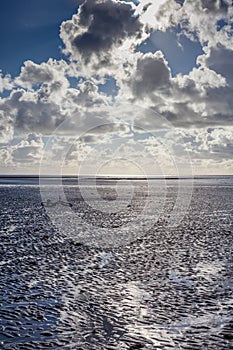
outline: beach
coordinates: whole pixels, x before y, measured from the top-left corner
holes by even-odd
[[[232,297],[233,293],[232,275],[233,271],[232,252],[233,177],[196,177],[192,183],[186,179],[181,179],[181,195],[189,199],[183,208],[179,207],[180,218],[173,227],[171,220],[179,190],[178,179],[166,180],[166,195],[162,196],[164,187],[156,180],[152,181],[151,192],[145,179],[133,180],[128,179],[119,184],[117,193],[115,179],[101,179],[97,185],[98,198],[94,198],[95,192],[87,192],[79,189],[75,179],[66,179],[63,183],[63,198],[56,196],[57,187],[53,184],[39,184],[38,179],[4,179],[0,181],[0,337],[0,349],[77,349],[81,350],[100,349],[132,350],[137,349],[231,349],[233,337]],[[133,185],[133,194],[131,199],[123,197],[119,211],[113,206],[118,193],[127,194]],[[143,212],[148,197],[155,206]],[[136,222],[141,212],[145,220],[142,227]],[[50,202],[46,201],[49,190],[55,186]],[[88,179],[82,186],[88,188]],[[91,197],[85,198],[85,193],[91,193]],[[163,203],[163,210],[156,212]],[[70,229],[74,223],[76,231]],[[109,213],[103,206],[110,207]]]

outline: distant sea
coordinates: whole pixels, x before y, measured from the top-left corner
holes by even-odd
[[[188,176],[150,176],[146,177],[134,176],[99,176],[95,177],[91,176],[80,177],[76,176],[62,176],[62,178],[58,176],[42,176],[40,177],[36,175],[0,175],[0,185],[39,185],[41,180],[42,184],[52,184],[57,183],[61,180],[64,185],[68,185],[77,184],[80,179],[82,179],[82,183],[86,181],[86,183],[95,181],[99,184],[101,183],[105,183],[109,181],[117,181],[121,180],[130,181],[141,181],[145,180],[156,181],[165,181],[169,184],[170,182],[179,181],[189,182],[191,181],[196,185],[227,185],[231,186],[233,183],[233,175],[216,175]]]

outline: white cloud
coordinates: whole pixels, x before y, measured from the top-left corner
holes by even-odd
[[[146,26],[150,28],[154,28],[156,22],[156,16],[162,4],[163,4],[167,1],[165,0],[158,0],[154,1],[144,0],[140,0],[140,2],[138,6],[137,7],[136,13],[140,14],[140,18],[141,22],[145,24]]]
[[[2,72],[1,71],[0,69],[0,93],[1,93],[5,90],[11,90],[13,86],[12,84],[11,77],[12,76],[8,75],[3,76]]]
[[[162,163],[164,158],[164,164],[169,165],[169,153],[173,155],[175,160],[177,160],[181,163],[186,159],[187,162],[187,154],[189,154],[194,171],[197,174],[207,173],[210,172],[222,174],[226,173],[230,174],[233,170],[232,153],[233,155],[233,127],[229,128],[217,128],[213,129],[209,128],[193,129],[174,129],[167,132],[161,137],[150,137],[144,141],[151,153],[158,157]],[[208,165],[212,166],[208,169]]]
[[[40,160],[43,153],[43,147],[44,145],[41,136],[34,134],[29,134],[19,138],[15,137],[8,145],[1,148],[0,153],[0,157],[2,166],[18,168],[19,167],[24,166],[28,167],[28,165],[35,166],[39,167]]]
[[[38,132],[49,133],[55,129],[66,117],[66,113],[62,111],[61,107],[55,102],[45,101],[47,100],[40,96],[41,90],[33,92],[26,92],[21,89],[12,92],[10,96],[4,102],[1,108],[8,109],[12,117],[14,117],[14,124],[16,129],[25,132]]]
[[[93,125],[92,120],[100,120],[100,123],[108,120],[108,113],[106,112],[107,106],[112,104],[112,98],[98,92],[98,86],[91,80],[87,80],[79,83],[76,89],[69,87],[65,79],[62,71],[60,80],[56,77],[48,82],[44,83],[37,89],[28,91],[23,89],[18,89],[11,92],[10,96],[4,99],[0,100],[0,110],[4,115],[8,115],[12,117],[16,130],[23,132],[40,132],[46,134],[54,132],[57,127],[67,120],[71,120],[70,125],[69,122],[65,123],[66,129],[61,130],[67,134],[77,132],[80,126],[84,131],[88,128],[88,124]],[[29,79],[28,74],[26,84],[33,84]],[[31,80],[35,83],[34,74]]]
[[[196,36],[202,44],[213,46],[220,42],[225,46],[233,48],[232,33],[231,23],[232,21],[232,6],[231,1],[227,0],[220,1],[218,0],[185,0],[183,4],[178,4],[178,2],[169,0],[159,8],[157,19],[158,23],[156,27],[162,30],[166,30],[167,28],[176,27],[179,25],[183,33],[189,37],[195,39]],[[218,20],[224,20],[226,25],[219,29],[218,24]]]
[[[26,61],[19,76],[12,81],[11,77],[0,74],[0,93],[6,89],[12,89],[10,96],[0,99],[0,143],[9,143],[9,150],[3,145],[0,155],[2,162],[6,164],[37,164],[42,153],[43,141],[37,134],[70,135],[79,137],[79,143],[71,149],[67,162],[74,167],[77,157],[82,159],[88,150],[93,149],[94,145],[113,140],[116,135],[120,137],[132,136],[132,131],[124,122],[129,122],[133,129],[142,134],[146,131],[166,130],[164,141],[168,143],[182,159],[182,152],[190,151],[199,170],[207,164],[214,166],[214,162],[231,169],[230,161],[232,157],[233,93],[233,46],[232,19],[233,11],[228,0],[203,0],[169,1],[163,0],[153,1],[141,0],[138,6],[130,2],[115,0],[82,0],[78,12],[69,20],[62,23],[60,35],[65,45],[64,53],[68,55],[67,61],[50,59],[40,64],[30,61]],[[161,51],[145,54],[135,51],[135,46],[149,36],[151,28],[165,30],[172,27],[179,32],[178,25],[184,34],[193,40],[199,40],[203,47],[204,54],[197,58],[198,67],[193,69],[189,74],[172,76],[170,67]],[[147,140],[147,145],[157,156],[158,160],[167,171],[172,171],[161,141],[160,144]],[[118,96],[113,97],[99,92],[99,84],[104,82],[106,76],[115,78],[119,91]],[[59,154],[66,142],[54,141],[50,156],[52,161],[59,161]],[[12,143],[14,131],[25,134],[22,139]],[[123,151],[129,154],[133,153],[133,145],[127,144]],[[71,77],[77,79],[77,86],[71,87],[69,81]],[[143,153],[138,152],[138,158],[143,157]],[[181,139],[186,141],[181,145]],[[111,155],[111,146],[108,150]],[[174,129],[179,128],[179,132]]]
[[[65,75],[68,68],[68,66],[66,62],[62,60],[60,61],[49,59],[48,62],[42,62],[41,64],[37,64],[29,60],[29,61],[24,62],[24,66],[21,69],[20,75],[16,78],[14,82],[15,84],[25,88],[32,89],[32,87],[38,84],[46,84],[51,87],[52,90],[56,90],[59,88],[67,88],[69,85],[68,81]]]
[[[106,0],[102,1],[94,0],[86,0],[79,8],[78,13],[74,15],[71,20],[63,22],[61,26],[60,35],[65,45],[64,51],[67,55],[71,55],[72,60],[78,61],[78,66],[85,71],[84,66],[89,66],[93,73],[101,70],[106,72],[106,68],[115,66],[123,60],[120,57],[124,50],[129,51],[130,48],[143,40],[146,36],[143,29],[143,25],[138,17],[135,13],[136,6],[132,3],[128,3],[116,0]],[[121,53],[119,55],[119,48]]]
[[[15,163],[28,163],[32,164],[35,163],[37,164],[40,160],[42,155],[43,147],[43,142],[40,136],[38,136],[34,134],[29,134],[26,138],[22,140],[17,144],[12,146],[11,150],[12,162]]]
[[[205,48],[205,54],[198,57],[197,62],[203,66],[205,66],[224,77],[228,84],[232,87],[233,85],[233,50],[230,49],[223,46],[222,44],[218,43],[215,47],[211,47]]]
[[[179,149],[179,147],[183,147],[192,154],[192,159],[199,158],[206,158],[221,159],[223,154],[230,156],[232,156],[233,138],[233,127],[229,128],[203,128],[198,130],[196,129],[186,129],[174,130],[167,133],[165,137],[169,140],[174,143],[173,147]],[[177,140],[175,142],[171,140]]]
[[[233,125],[233,115],[232,111],[233,105],[232,95],[233,91],[231,86],[229,86],[229,77],[231,73],[222,75],[224,70],[224,58],[221,73],[220,68],[216,71],[209,68],[205,60],[206,56],[199,59],[201,64],[198,68],[194,68],[188,75],[179,74],[173,78],[168,64],[161,51],[158,51],[154,54],[150,53],[144,54],[137,54],[135,61],[128,73],[128,78],[123,80],[117,101],[121,101],[126,98],[129,100],[133,99],[137,103],[143,102],[145,109],[150,108],[159,114],[174,126],[179,127],[190,127],[194,126],[199,127],[210,126]],[[152,113],[145,113],[140,119],[140,125],[155,130],[158,126],[158,119],[154,118]]]
[[[9,117],[2,111],[0,109],[0,144],[7,144],[13,138],[14,130],[13,124],[13,120]]]

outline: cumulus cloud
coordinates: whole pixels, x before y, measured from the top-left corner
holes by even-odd
[[[97,69],[105,66],[109,66],[113,65],[115,49],[124,46],[125,42],[130,40],[130,45],[135,44],[143,38],[143,26],[140,21],[139,16],[135,14],[135,6],[131,3],[115,0],[86,0],[79,8],[78,13],[73,15],[72,19],[62,23],[61,28],[60,35],[65,45],[65,53],[70,54],[72,59],[80,60],[87,65],[89,63]]]
[[[131,84],[132,88],[133,95],[136,97],[140,97],[147,96],[152,94],[156,91],[159,91],[170,88],[169,87],[171,77],[171,73],[167,63],[161,51],[158,51],[154,54],[150,53],[143,55],[138,59],[135,72],[131,78],[129,83]]]
[[[203,128],[198,130],[194,129],[188,129],[173,130],[167,133],[165,137],[173,143],[173,148],[179,150],[181,146],[187,150],[192,156],[192,158],[195,162],[195,159],[208,159],[219,160],[227,158],[232,158],[233,142],[233,127],[229,128]],[[173,141],[176,140],[176,142]]]
[[[60,78],[56,75],[51,77],[41,84],[39,88],[27,90],[21,88],[12,91],[9,97],[0,100],[0,110],[3,114],[11,117],[14,122],[14,126],[18,131],[25,132],[39,132],[45,134],[49,134],[53,132],[64,122],[71,119],[71,123],[65,123],[66,129],[62,129],[65,134],[73,133],[78,131],[79,127],[82,127],[81,130],[86,130],[85,125],[91,124],[93,120],[98,119],[103,111],[101,119],[102,123],[108,119],[108,114],[104,112],[107,106],[111,104],[112,98],[98,92],[98,87],[94,81],[90,80],[81,81],[76,88],[70,88],[68,82],[64,76],[62,71]],[[19,80],[23,79],[25,84],[32,84],[36,81],[39,82],[43,75],[38,74],[34,80],[38,67],[34,67],[30,62],[30,74],[23,71]],[[43,71],[47,69],[44,63]],[[29,79],[32,73],[32,80]],[[90,123],[86,120],[90,118]]]
[[[21,72],[19,76],[15,79],[14,83],[22,87],[30,89],[35,85],[45,83],[49,84],[54,85],[59,83],[62,86],[69,85],[66,77],[65,76],[66,71],[68,66],[66,62],[62,60],[60,61],[49,59],[48,62],[42,62],[41,64],[37,64],[29,60],[29,61],[24,62],[24,66],[21,68]]]
[[[89,60],[100,63],[102,55],[106,55],[110,63],[114,61],[113,53],[114,49],[130,39],[142,38],[145,22],[142,17],[151,7],[155,11],[163,24],[165,9],[176,19],[180,16],[184,19],[190,11],[203,12],[204,17],[208,11],[217,18],[224,13],[227,17],[229,10],[227,3],[199,1],[194,6],[190,1],[180,2],[171,2],[161,1],[155,6],[142,0],[137,9],[132,3],[128,3],[110,0],[99,1],[95,0],[87,0],[82,2],[77,14],[73,16],[72,20],[64,22],[61,27],[61,35],[66,45],[66,53],[70,53],[73,60],[70,65],[63,61],[50,60],[39,65],[27,60],[19,76],[14,83],[30,91],[19,89],[13,92],[0,106],[2,110],[15,118],[15,127],[19,130],[26,132],[32,131],[37,132],[50,133],[66,120],[71,118],[71,122],[66,124],[66,133],[79,129],[84,130],[95,124],[114,121],[111,115],[112,98],[99,92],[98,85],[100,81],[93,77],[81,79],[76,88],[69,87],[68,75],[73,76],[79,72],[74,69],[75,59],[79,59],[88,66]],[[120,90],[117,100],[120,115],[123,107],[119,107],[123,101],[143,101],[145,108],[150,108],[159,113],[174,126],[187,127],[194,125],[199,127],[223,124],[232,125],[232,106],[231,97],[232,91],[229,87],[231,76],[231,50],[225,48],[220,44],[214,48],[205,48],[205,54],[198,58],[199,68],[195,68],[187,75],[178,75],[172,78],[170,68],[161,51],[144,54],[133,51],[127,59],[123,54],[119,68],[123,68],[117,78],[117,83]],[[159,124],[147,113],[139,120],[142,127],[144,122],[146,127],[157,128]],[[168,25],[177,24],[175,20],[170,20]],[[116,72],[108,67],[110,76]],[[189,25],[194,29],[191,19]],[[92,41],[97,36],[99,40]],[[135,112],[132,108],[131,115]],[[90,36],[90,41],[86,36]]]
[[[217,173],[232,173],[233,169],[232,157],[233,145],[233,127],[230,128],[203,128],[198,130],[193,128],[187,129],[174,129],[166,132],[163,136],[154,137],[150,137],[143,141],[142,141],[151,153],[158,156],[161,163],[165,166],[169,153],[180,162],[187,160],[188,153],[195,173],[200,174],[204,171],[205,175],[209,164],[210,166],[209,170],[210,174],[213,170]]]
[[[105,95],[98,92],[98,86],[91,80],[84,80],[86,81],[82,81],[78,84],[77,89],[69,89],[67,92],[67,97],[71,103],[75,106],[90,108],[94,107],[95,108],[102,106],[100,105],[105,105],[107,106],[111,101],[112,100]]]
[[[39,136],[35,134],[29,134],[26,138],[22,140],[17,144],[13,146],[12,145],[11,152],[12,162],[27,163],[33,164],[34,163],[38,163],[41,158],[43,149],[43,142],[40,136]]]
[[[3,169],[9,165],[12,165],[12,162],[11,153],[10,153],[8,148],[4,147],[3,146],[0,150],[0,160],[2,168]]]
[[[10,117],[9,117],[2,111],[0,111],[0,144],[5,144],[9,142],[13,137],[14,132],[13,121]]]
[[[202,65],[207,67],[224,77],[229,85],[233,86],[233,50],[229,49],[225,47],[220,43],[219,43],[214,47],[206,48],[205,51],[206,51],[205,55],[203,55],[199,56],[197,62]]]
[[[150,53],[138,55],[128,79],[125,80],[128,90],[124,87],[122,87],[119,97],[121,99],[128,95],[129,101],[131,98],[137,101],[143,100],[143,104],[145,108],[150,108],[161,115],[161,123],[163,124],[164,117],[171,125],[178,127],[190,127],[194,126],[199,127],[210,126],[233,125],[232,102],[232,86],[229,85],[230,79],[232,72],[228,73],[229,66],[224,67],[224,58],[222,66],[220,61],[215,60],[216,66],[211,65],[206,55],[199,57],[200,66],[192,70],[189,74],[185,75],[179,74],[172,78],[168,63],[161,52],[158,51],[154,54]],[[158,126],[158,118],[154,118],[152,114],[145,113],[140,119],[140,125],[155,130]],[[231,64],[230,60],[227,56],[226,60]]]
[[[13,86],[11,79],[11,76],[10,75],[6,75],[4,76],[1,71],[0,69],[0,93],[1,93],[5,90],[11,90]]]
[[[41,136],[32,133],[26,135],[22,137],[16,137],[10,141],[8,145],[1,148],[0,153],[0,158],[2,165],[14,167],[17,169],[17,167],[22,165],[27,166],[30,164],[30,166],[37,165],[38,167],[43,151],[43,142]]]
[[[154,1],[144,0],[140,0],[136,10],[136,13],[140,14],[140,18],[141,22],[145,24],[145,26],[151,29],[152,27],[153,29],[157,21],[156,20],[156,16],[162,4],[163,4],[167,1],[165,0],[158,0]]]
[[[164,30],[173,27],[179,27],[183,33],[194,40],[197,38],[203,44],[213,46],[220,42],[227,47],[232,46],[232,26],[231,28],[232,20],[232,4],[230,0],[198,0],[194,1],[190,0],[185,0],[182,4],[175,1],[166,1],[160,8],[157,14],[157,19],[158,23],[155,27]],[[218,24],[221,19],[225,25],[219,26]]]
[[[66,117],[66,113],[63,112],[60,107],[56,102],[44,101],[40,96],[40,91],[36,92],[26,92],[21,89],[12,92],[10,96],[4,102],[0,107],[0,108],[8,110],[14,119],[14,124],[16,129],[20,131],[27,132],[36,132],[49,133],[55,129]]]
[[[132,136],[133,131],[142,133],[155,130],[166,131],[164,141],[170,142],[176,153],[181,156],[183,151],[191,151],[196,165],[206,161],[221,163],[222,159],[229,162],[232,156],[233,94],[233,40],[232,19],[233,13],[231,1],[225,0],[184,0],[162,0],[154,1],[140,0],[136,5],[133,1],[107,0],[80,0],[78,12],[70,20],[62,22],[60,34],[65,46],[64,53],[68,56],[66,61],[53,59],[37,64],[29,60],[25,62],[18,77],[12,80],[10,76],[0,74],[0,92],[13,89],[8,96],[0,99],[0,141],[3,145],[0,154],[0,158],[3,163],[36,164],[41,155],[43,143],[41,137],[36,134],[70,135],[79,137],[79,142],[70,150],[67,162],[74,165],[77,157],[81,157],[96,144],[119,137]],[[161,51],[143,54],[135,49],[154,30],[166,30],[171,27],[178,35],[182,33],[191,39],[201,42],[204,53],[197,58],[197,66],[187,74],[172,75],[169,63]],[[100,85],[106,77],[114,78],[119,91],[117,97],[101,92]],[[67,141],[60,144],[56,140],[51,149],[51,161],[59,160],[60,151]],[[150,140],[147,146],[154,149],[155,154],[161,154],[160,161],[164,165],[166,154],[159,145]],[[21,139],[12,141],[14,131],[25,134]],[[126,126],[125,121],[130,123],[131,127]],[[129,154],[132,145],[126,150]],[[177,134],[175,127],[180,129]],[[229,163],[224,163],[230,168]],[[4,146],[7,142],[9,147]]]
[[[231,97],[233,93],[226,89],[211,89],[208,96],[208,91],[201,96],[201,94],[197,95],[195,99],[185,97],[182,102],[182,95],[179,100],[175,101],[168,97],[166,102],[162,104],[152,107],[160,113],[175,127],[183,127],[185,128],[196,127],[200,128],[206,126],[216,127],[223,125],[233,125],[233,121],[232,108],[233,106]]]

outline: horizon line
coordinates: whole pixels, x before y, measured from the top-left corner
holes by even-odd
[[[151,178],[155,178],[159,179],[164,178],[184,178],[211,177],[232,176],[233,176],[233,174],[196,174],[178,175],[176,174],[172,175],[164,174],[166,175],[159,174],[161,175],[143,175],[121,174],[117,175],[113,174],[101,174],[97,175],[87,174],[66,174],[62,175],[54,174],[45,174],[41,175],[37,174],[0,174],[0,178],[5,178],[9,177],[16,178],[18,177],[23,178],[75,178],[81,177],[92,178],[124,178],[122,179],[129,178],[140,178],[144,179]]]

